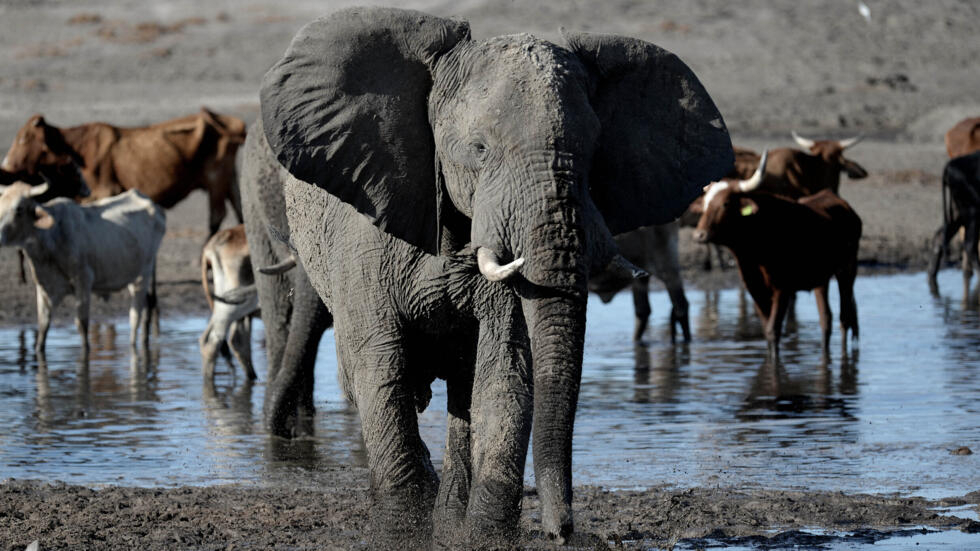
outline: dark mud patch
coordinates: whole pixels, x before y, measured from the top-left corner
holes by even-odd
[[[220,487],[141,488],[107,487],[101,489],[10,480],[0,485],[0,538],[6,550],[21,550],[36,539],[44,550],[73,549],[288,549],[338,549],[367,548],[363,535],[368,511],[368,493],[354,480],[359,474],[343,469],[337,471],[338,487],[315,489]],[[584,486],[574,495],[578,533],[568,548],[599,549],[699,548],[736,545],[766,548],[813,548],[836,543],[873,543],[883,539],[946,530],[976,533],[980,522],[941,514],[943,508],[977,505],[980,493],[936,501],[892,496],[852,495],[825,492],[751,491],[716,489],[613,491]],[[554,550],[555,546],[540,535],[537,495],[533,490],[525,492],[523,520],[524,538],[515,548]]]

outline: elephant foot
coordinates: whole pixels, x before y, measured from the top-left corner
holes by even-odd
[[[419,487],[405,489],[375,497],[371,509],[368,536],[372,548],[383,549],[426,550],[431,548],[432,540],[432,507],[435,497],[436,487],[428,488],[429,484],[425,484]]]
[[[543,530],[549,539],[553,541],[559,545],[563,545],[568,542],[574,531],[571,507],[563,503],[557,506],[553,506],[549,507],[546,501],[542,500],[542,512],[541,517]]]

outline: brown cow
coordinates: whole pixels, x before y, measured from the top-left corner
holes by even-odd
[[[944,138],[945,144],[949,157],[953,158],[967,155],[975,151],[980,150],[980,117],[971,117],[963,120],[956,124],[946,133]]]
[[[32,116],[19,131],[0,167],[25,181],[37,183],[42,170],[66,165],[73,162],[80,166],[91,193],[90,201],[118,194],[129,189],[137,189],[164,208],[170,208],[198,188],[208,191],[210,208],[209,225],[211,236],[217,231],[226,213],[225,201],[230,200],[240,222],[241,214],[235,181],[235,153],[245,137],[245,123],[238,118],[216,114],[203,107],[199,113],[145,127],[116,127],[99,121],[62,129],[48,124],[40,113]]]
[[[756,172],[748,181],[711,183],[706,189],[705,210],[694,233],[695,239],[701,242],[712,242],[727,246],[735,256],[744,285],[753,298],[766,335],[770,360],[777,360],[779,341],[786,312],[796,291],[814,289],[823,333],[823,351],[829,353],[831,314],[827,294],[830,276],[836,276],[840,292],[841,310],[840,318],[845,346],[849,328],[855,340],[858,336],[857,312],[853,294],[853,284],[856,276],[858,243],[861,233],[861,220],[845,201],[828,190],[797,200],[761,191],[767,157],[765,153]]]
[[[254,287],[254,278],[244,225],[239,225],[219,231],[203,247],[201,260],[202,284],[212,314],[205,330],[199,339],[204,377],[213,380],[218,351],[227,354],[224,346],[225,342],[241,364],[248,378],[253,381],[256,377],[251,358],[251,316],[258,311],[257,292],[246,293],[248,300],[238,303],[231,303],[221,298],[236,290],[244,291],[250,286]],[[213,294],[208,278],[209,270],[213,278]]]

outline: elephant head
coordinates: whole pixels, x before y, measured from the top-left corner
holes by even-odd
[[[565,32],[565,48],[524,34],[472,42],[467,23],[411,11],[381,8],[348,9],[310,23],[298,33],[283,58],[266,74],[261,93],[262,117],[267,138],[280,163],[299,179],[322,188],[351,205],[385,231],[434,254],[472,243],[483,274],[514,286],[520,296],[530,336],[534,369],[534,462],[546,531],[561,538],[571,530],[571,438],[581,372],[588,273],[609,263],[616,250],[610,235],[645,225],[668,222],[680,214],[707,183],[724,175],[732,163],[732,147],[722,118],[693,72],[671,53],[637,39]]]

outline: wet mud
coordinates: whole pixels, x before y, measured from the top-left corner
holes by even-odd
[[[44,550],[139,548],[147,550],[184,549],[218,550],[247,549],[367,549],[362,534],[368,508],[368,493],[359,487],[361,473],[339,469],[332,489],[246,488],[232,486],[160,489],[106,487],[101,489],[10,480],[0,486],[0,541],[5,542],[2,550],[19,551],[36,539]],[[771,547],[809,547],[839,543],[866,543],[942,530],[976,534],[980,529],[978,521],[941,513],[946,509],[980,502],[980,492],[941,500],[818,492],[750,491],[699,489],[684,490],[608,491],[590,486],[577,489],[575,508],[578,532],[566,549],[639,549],[731,545]],[[523,541],[514,549],[555,549],[539,532],[537,495],[530,489],[525,492],[522,521]]]

